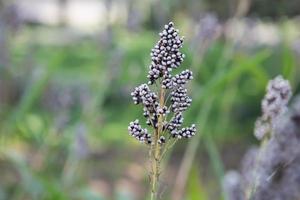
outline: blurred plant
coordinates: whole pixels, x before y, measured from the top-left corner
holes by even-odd
[[[195,56],[193,58],[191,66],[195,74],[199,74],[198,73],[199,68],[198,65],[202,60],[209,47],[221,34],[223,28],[218,19],[216,15],[212,13],[207,13],[195,24],[193,24],[193,27],[197,27],[195,29],[195,35],[193,39],[191,41],[191,53],[192,51]]]
[[[143,129],[140,124],[138,119],[130,123],[128,130],[130,135],[131,135],[141,142],[146,143],[149,147],[149,151],[151,166],[151,199],[157,199],[157,191],[160,172],[160,163],[167,150],[173,146],[179,138],[189,138],[195,135],[196,129],[194,124],[189,127],[180,129],[184,120],[183,113],[190,105],[192,100],[187,95],[187,89],[185,89],[185,84],[193,78],[191,70],[185,70],[180,73],[173,76],[171,74],[172,70],[178,68],[184,59],[184,55],[179,51],[183,44],[183,38],[180,38],[178,34],[178,30],[174,29],[172,21],[167,25],[165,25],[164,29],[160,34],[160,39],[153,49],[152,48],[151,57],[152,61],[148,75],[149,80],[148,84],[142,84],[134,89],[131,95],[135,104],[142,104],[144,112],[143,114],[146,119],[146,124],[150,126],[154,129],[154,135],[150,134],[147,129]],[[151,91],[149,86],[154,84],[157,86],[157,93]],[[172,111],[173,115],[168,121],[168,114]]]
[[[214,13],[206,13],[206,14],[202,16],[200,20],[195,25],[194,23],[195,31],[195,35],[193,39],[192,40],[192,44],[191,46],[192,50],[197,50],[202,52],[199,53],[205,53],[201,51],[205,51],[208,47],[220,34],[222,27],[217,17]],[[199,48],[203,48],[204,49],[199,49]]]
[[[128,1],[128,14],[127,23],[126,23],[128,31],[132,32],[136,32],[140,30],[141,29],[141,25],[143,17],[142,14],[137,5],[137,2],[133,0],[129,0],[131,1]]]
[[[16,5],[4,1],[2,2],[1,0],[0,5],[0,70],[2,70],[0,75],[0,79],[8,75],[8,70],[10,63],[11,60],[10,55],[10,42],[12,38],[19,28],[20,28],[21,22]]]
[[[292,48],[297,55],[300,55],[300,39],[298,39],[293,43]]]
[[[224,176],[223,187],[226,192],[226,199],[231,200],[242,200],[243,198],[241,186],[240,184],[241,180],[241,176],[238,172],[234,171],[230,171]]]
[[[294,200],[299,199],[300,195],[299,190],[300,184],[299,180],[300,154],[299,144],[300,146],[299,134],[300,98],[296,99],[292,109],[288,109],[287,104],[291,96],[291,88],[288,81],[283,79],[281,76],[277,76],[276,78],[270,81],[267,87],[267,93],[262,102],[263,116],[269,119],[267,132],[259,132],[263,134],[255,135],[260,139],[264,139],[259,148],[251,148],[246,154],[242,162],[242,167],[241,174],[237,172],[228,172],[224,179],[224,189],[231,200],[254,199],[252,200],[275,199],[287,199]],[[267,138],[265,134],[269,134]]]
[[[262,111],[263,113],[261,117],[256,121],[255,125],[255,129],[254,133],[256,137],[260,140],[269,135],[266,135],[271,132],[272,128],[276,123],[276,121],[280,115],[284,113],[287,109],[287,105],[291,96],[291,87],[288,80],[284,80],[282,76],[278,76],[272,80],[268,83],[267,89],[267,93],[262,101]]]

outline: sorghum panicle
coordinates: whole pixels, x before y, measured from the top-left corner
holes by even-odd
[[[154,128],[154,130],[158,130],[158,119],[162,116],[162,132],[158,142],[160,144],[164,144],[168,139],[177,138],[189,138],[194,135],[195,135],[196,129],[194,124],[189,127],[181,128],[184,119],[183,116],[183,112],[190,106],[192,101],[190,97],[188,97],[185,85],[188,81],[193,79],[193,73],[189,70],[185,70],[178,74],[174,75],[171,74],[172,70],[177,68],[182,64],[185,55],[179,51],[183,44],[183,37],[180,37],[172,22],[168,23],[170,24],[165,25],[164,29],[160,34],[160,39],[152,50],[151,53],[151,63],[149,67],[149,71],[147,76],[148,82],[136,87],[131,94],[133,100],[135,104],[143,104],[143,115],[146,119],[146,124]],[[152,144],[154,140],[152,135],[148,132],[146,128],[142,128],[137,119],[136,121],[131,122],[128,128],[130,134],[142,143]],[[160,106],[159,97],[160,99],[159,92],[151,92],[150,86],[154,84],[159,87],[158,90],[162,89],[166,90],[166,94],[170,96],[169,100]],[[171,112],[172,116],[168,122],[167,118]],[[168,133],[170,137],[166,137]]]

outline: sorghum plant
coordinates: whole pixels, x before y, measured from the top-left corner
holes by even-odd
[[[137,119],[129,124],[128,128],[129,134],[142,143],[146,144],[149,148],[149,152],[151,164],[151,170],[150,174],[151,180],[151,199],[156,199],[157,195],[157,190],[160,171],[160,162],[166,152],[178,139],[185,138],[189,138],[195,135],[196,129],[194,124],[189,127],[181,128],[184,120],[183,113],[190,105],[192,101],[190,97],[187,94],[186,83],[193,78],[192,72],[189,70],[184,70],[178,74],[172,76],[172,71],[180,66],[185,56],[179,51],[183,44],[183,37],[179,36],[178,31],[174,27],[172,21],[169,24],[165,25],[164,29],[160,34],[160,39],[152,50],[151,53],[151,63],[149,67],[148,77],[148,82],[137,86],[131,94],[133,100],[135,104],[142,104],[144,113],[143,114],[146,119],[146,124],[151,127],[152,131],[151,132],[141,126],[139,120]],[[150,87],[154,87],[155,91],[151,91]]]

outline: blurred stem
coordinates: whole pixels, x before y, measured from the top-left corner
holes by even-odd
[[[161,154],[159,140],[162,131],[163,125],[163,116],[161,113],[158,118],[158,126],[155,130],[154,139],[154,144],[150,144],[155,146],[153,150],[152,146],[150,150],[152,168],[151,177],[151,200],[153,200],[157,199],[157,192],[159,179],[160,169],[160,160]],[[163,107],[165,103],[165,89],[161,88],[160,90],[160,94],[159,101],[160,107]]]
[[[202,124],[201,128],[199,128],[199,133],[195,135],[188,145],[188,146],[183,157],[183,160],[178,173],[178,176],[176,177],[175,184],[173,192],[172,197],[173,200],[181,200],[183,195],[183,191],[185,187],[186,181],[197,150],[198,145],[200,141],[201,134],[204,130],[205,125],[207,121],[212,105],[212,104],[214,97],[209,97],[211,98],[207,98],[203,105],[203,108],[198,116],[196,120],[197,123]]]
[[[220,188],[222,188],[222,180],[224,176],[224,167],[217,147],[215,143],[209,134],[206,134],[204,138],[204,141],[205,147],[207,151],[214,171],[219,183]],[[226,197],[223,193],[224,198]]]

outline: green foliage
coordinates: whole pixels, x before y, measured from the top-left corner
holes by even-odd
[[[191,171],[190,174],[187,189],[187,200],[207,200],[209,199],[207,194],[205,190],[205,186],[201,181],[201,179],[199,175],[199,167],[196,167],[194,166]]]

